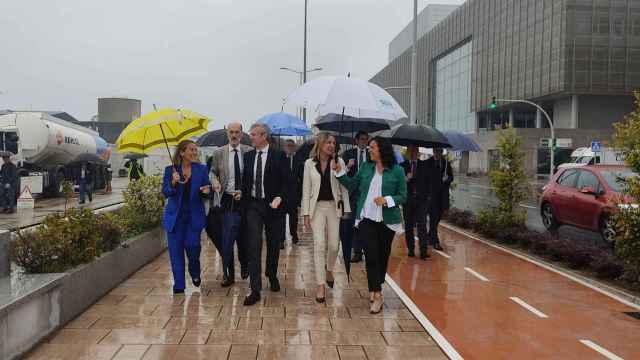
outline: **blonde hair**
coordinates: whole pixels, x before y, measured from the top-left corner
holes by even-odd
[[[321,132],[317,135],[315,143],[309,155],[309,158],[319,160],[320,156],[320,154],[324,145],[330,138],[334,138],[334,141],[336,141],[335,136],[326,132]],[[336,152],[337,150],[337,143],[336,145]]]
[[[173,164],[176,165],[180,165],[182,164],[182,160],[181,153],[184,152],[189,145],[192,144],[196,145],[195,141],[189,140],[182,140],[177,146],[174,152],[172,159]]]

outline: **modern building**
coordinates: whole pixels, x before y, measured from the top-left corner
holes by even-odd
[[[97,121],[93,122],[89,125],[97,130],[101,136],[109,143],[114,143],[124,128],[133,120],[141,116],[141,101],[136,99],[122,98],[113,97],[115,98],[98,98],[98,110]]]
[[[419,38],[426,34],[458,7],[458,5],[434,4],[428,4],[418,15],[418,38]],[[389,62],[391,62],[413,45],[413,20],[389,43]]]
[[[556,158],[559,162],[575,147],[589,146],[592,140],[608,141],[612,133],[612,125],[634,109],[632,92],[640,87],[640,0],[468,0],[418,40],[417,121],[444,130],[457,130],[472,135],[484,150],[480,153],[465,154],[460,162],[460,171],[486,173],[496,162],[496,130],[509,124],[525,139],[527,170],[532,173],[546,174],[549,168],[549,149],[540,147],[540,139],[550,137],[545,115],[530,105],[498,101],[498,108],[492,111],[487,108],[493,97],[509,100],[529,100],[541,105],[549,115],[556,130],[556,138],[563,138],[564,149],[557,150]],[[409,107],[409,90],[399,88],[410,83],[411,51],[409,47],[371,79],[380,86],[396,88],[389,91],[408,113]]]

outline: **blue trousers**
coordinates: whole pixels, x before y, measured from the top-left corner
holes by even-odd
[[[180,215],[178,218],[172,232],[167,232],[168,246],[174,282],[174,290],[184,290],[186,286],[185,283],[185,252],[188,260],[188,270],[192,279],[200,279],[201,268],[200,261],[201,246],[200,241],[201,230],[197,231],[192,230],[189,220],[189,215]]]

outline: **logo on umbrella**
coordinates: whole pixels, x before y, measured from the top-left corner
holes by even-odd
[[[389,101],[384,99],[380,99],[379,101],[382,106],[382,107],[387,108],[393,108],[393,104]]]

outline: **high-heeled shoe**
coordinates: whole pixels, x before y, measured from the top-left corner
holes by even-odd
[[[325,303],[326,299],[326,289],[324,289],[324,295],[325,296],[321,297],[316,296],[315,300],[320,304],[321,304]]]
[[[329,276],[326,276],[327,278],[326,283],[328,287],[332,289],[334,288],[335,280],[333,277],[333,275],[331,275],[331,280],[328,280]],[[330,273],[331,272],[327,272],[327,275]]]
[[[371,314],[377,314],[381,312],[383,305],[383,300],[382,296],[379,297],[374,299],[373,303],[371,304],[370,311]]]

